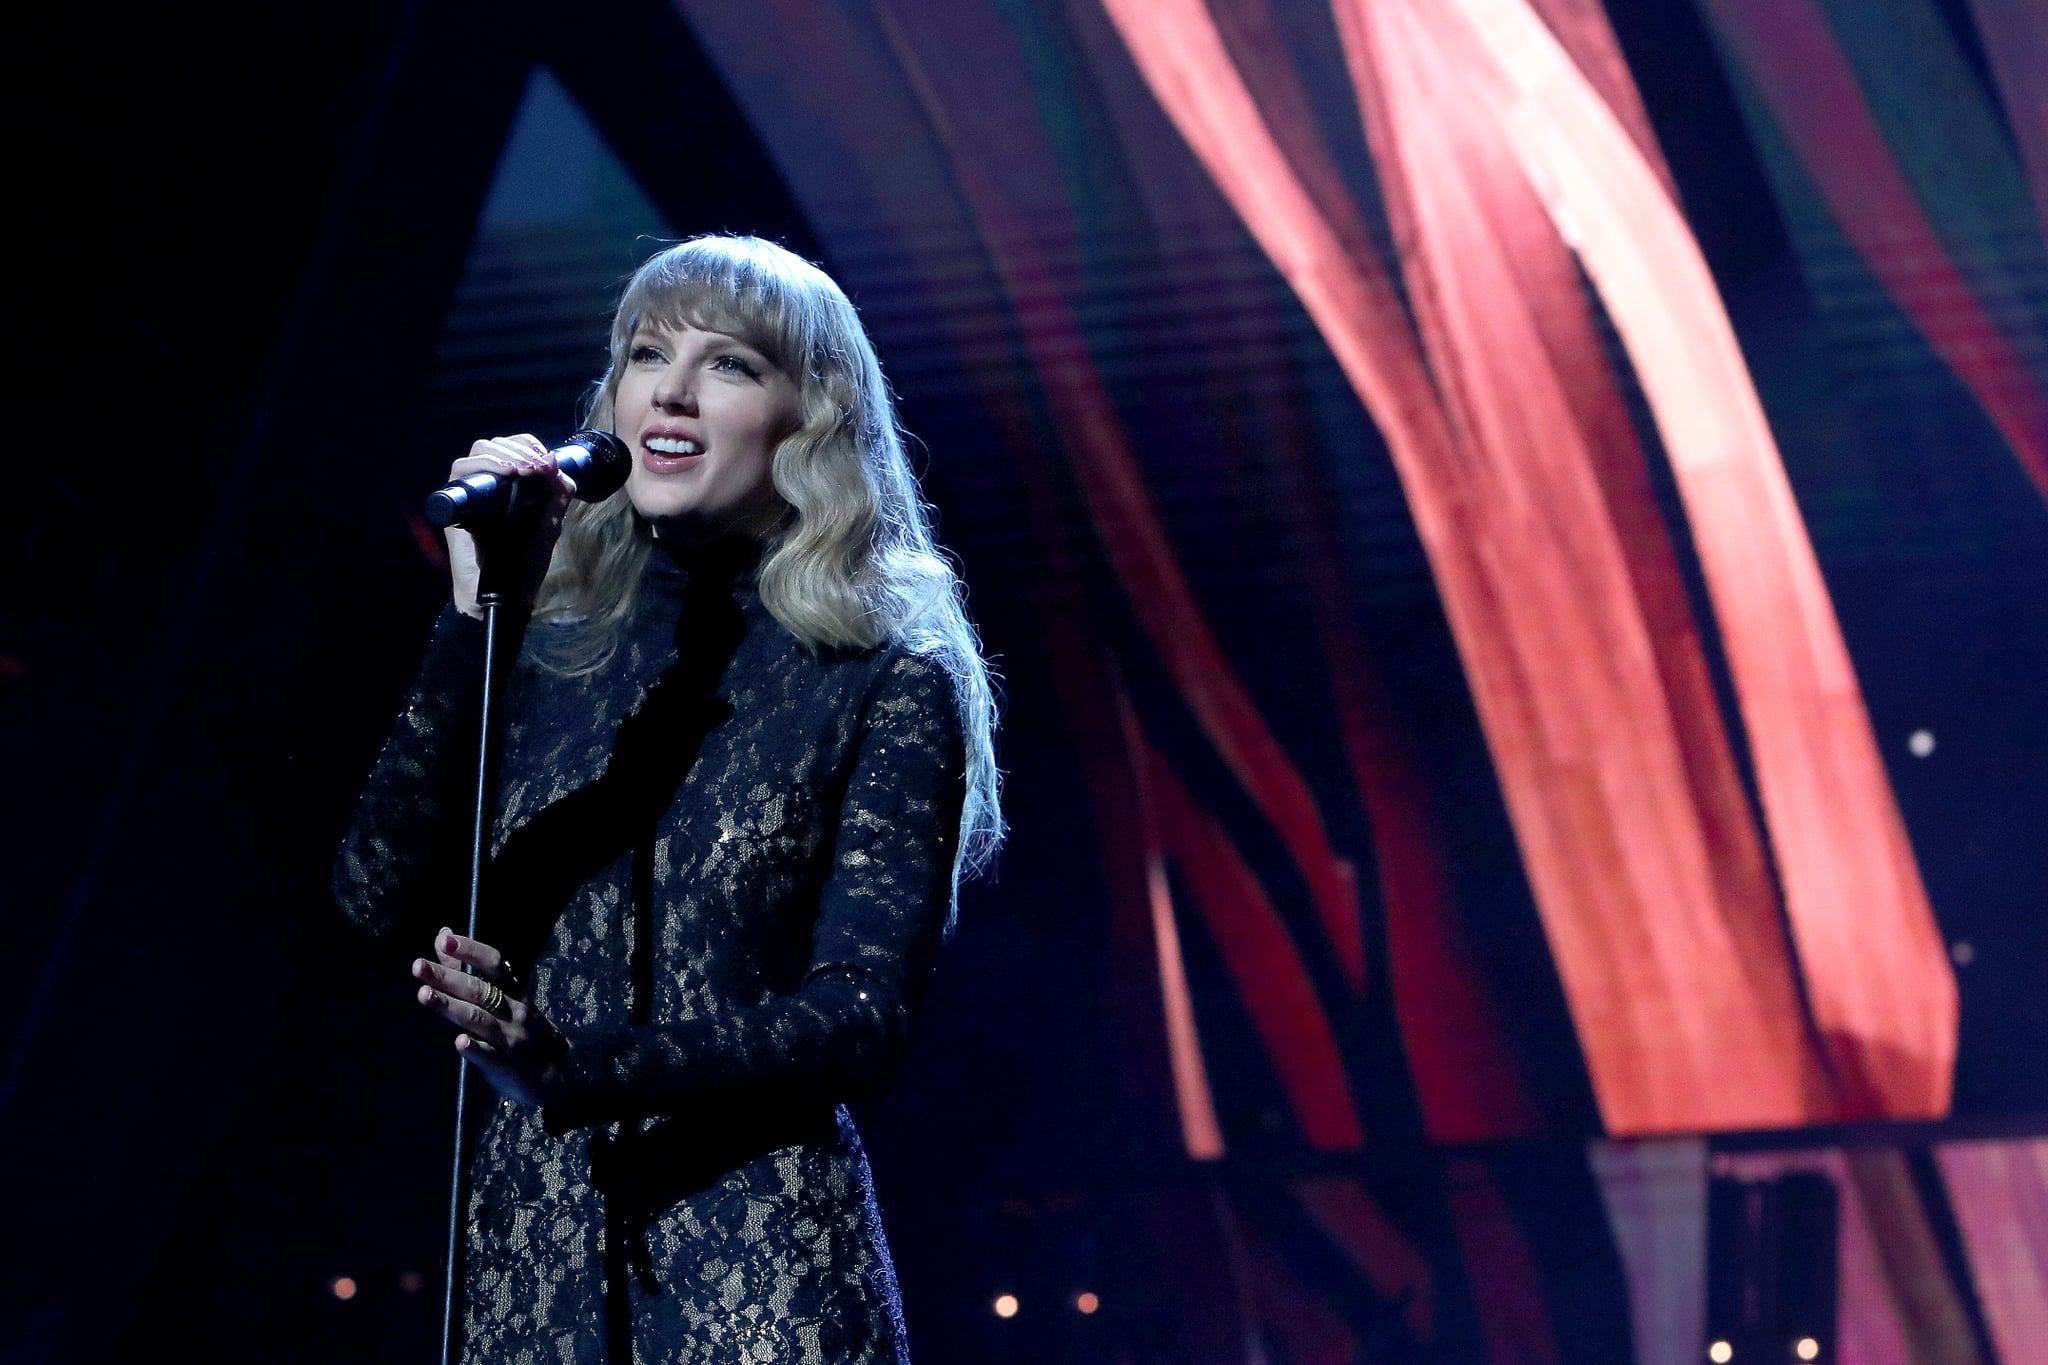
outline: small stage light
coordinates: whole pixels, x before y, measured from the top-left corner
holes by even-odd
[[[1816,1339],[1809,1337],[1802,1337],[1794,1344],[1794,1351],[1798,1359],[1804,1361],[1812,1361],[1817,1359],[1820,1353],[1820,1344]]]
[[[1908,739],[1908,749],[1915,757],[1926,758],[1934,752],[1936,745],[1935,737],[1930,730],[1919,729],[1912,732]]]
[[[1084,1315],[1093,1314],[1098,1310],[1100,1303],[1098,1296],[1092,1292],[1083,1292],[1076,1297],[1075,1304],[1076,1309]]]
[[[1019,1300],[1012,1294],[1002,1294],[995,1299],[993,1305],[996,1315],[1006,1319],[1014,1317],[1019,1312]]]
[[[1725,1365],[1733,1359],[1734,1352],[1730,1343],[1724,1340],[1716,1340],[1709,1345],[1707,1354],[1709,1359],[1717,1365]]]
[[[347,1301],[355,1297],[357,1290],[357,1284],[353,1279],[347,1276],[339,1276],[332,1279],[329,1283],[329,1290],[337,1300]]]

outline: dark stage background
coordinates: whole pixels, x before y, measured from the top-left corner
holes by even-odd
[[[1374,28],[1371,4],[914,2],[251,5],[84,12],[31,27],[19,313],[35,338],[0,599],[0,731],[6,747],[0,1151],[11,1185],[0,1359],[424,1359],[434,1340],[451,1052],[403,973],[422,945],[359,942],[326,900],[327,861],[447,585],[417,500],[479,434],[569,431],[620,282],[661,241],[713,229],[768,235],[831,269],[869,321],[1004,688],[1009,845],[994,880],[971,886],[901,1084],[863,1115],[919,1359],[1039,1362],[1696,1361],[1757,1251],[1740,1199],[1816,1213],[1839,1276],[1801,1299],[1831,1359],[2021,1361],[2048,1338],[2048,776],[2047,65],[2041,8],[2021,0],[1549,0],[1537,5],[1676,194],[1781,460],[1792,528],[1693,499],[1681,411],[1652,383],[1599,245],[1480,154],[1478,124],[1436,158],[1395,146],[1432,29]],[[1514,350],[1428,263],[1503,244],[1544,338],[1526,368],[1563,376],[1611,538],[1545,496],[1568,464],[1532,465],[1529,518],[1479,522],[1480,485],[1439,484],[1372,395],[1370,335],[1401,337],[1473,469],[1556,435],[1501,438],[1457,393]],[[1809,546],[1821,609],[1781,640],[1787,658],[1840,641],[1854,680],[1804,717],[1842,765],[1805,817],[1766,791],[1802,764],[1745,688],[1777,667],[1720,593],[1751,539],[1767,579],[1778,542]],[[1666,670],[1649,718],[1588,750],[1682,754],[1671,807],[1611,766],[1568,802],[1557,735],[1613,716],[1569,603],[1608,563]],[[1174,91],[1208,13],[1268,132]],[[1334,304],[1281,235],[1313,221],[1354,276],[1392,279],[1383,313]],[[1714,984],[1776,973],[1782,1047],[1726,1035]],[[1701,921],[1618,840],[1632,831],[1700,850]],[[1899,866],[1895,912],[1808,898],[1826,871]],[[1722,978],[1684,942],[1702,923],[1762,928]],[[1599,543],[1564,588],[1513,568]],[[1309,217],[1266,216],[1284,162]],[[1834,810],[1868,813],[1848,834],[1813,835]]]

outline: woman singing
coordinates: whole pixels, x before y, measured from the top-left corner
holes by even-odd
[[[752,238],[704,237],[666,249],[635,273],[619,305],[589,424],[616,431],[634,456],[625,488],[599,504],[568,503],[569,483],[531,435],[480,441],[452,469],[535,479],[553,499],[520,548],[449,532],[454,588],[417,682],[365,790],[335,871],[340,905],[372,931],[427,930],[459,901],[483,642],[478,559],[494,550],[525,571],[511,601],[532,603],[504,695],[506,726],[484,906],[487,943],[440,930],[413,969],[420,1003],[456,1027],[455,1047],[499,1093],[474,1152],[463,1283],[465,1361],[860,1362],[907,1360],[899,1298],[861,1143],[843,1103],[878,1092],[897,1070],[963,875],[987,861],[1000,839],[990,686],[954,573],[935,546],[877,359],[847,297],[825,274],[777,246]]]

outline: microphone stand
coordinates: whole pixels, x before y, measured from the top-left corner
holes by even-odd
[[[477,540],[481,567],[478,601],[484,612],[485,644],[472,830],[466,934],[473,942],[479,938],[480,898],[489,842],[496,775],[496,695],[499,684],[498,656],[501,624],[507,603],[502,579],[518,576],[517,556],[524,521],[515,502],[501,523],[471,529]],[[453,1152],[450,1185],[443,1323],[440,1365],[455,1365],[460,1333],[458,1298],[464,1204],[467,1195],[468,1097],[469,1064],[458,1059]],[[465,973],[474,974],[474,968],[464,965]]]

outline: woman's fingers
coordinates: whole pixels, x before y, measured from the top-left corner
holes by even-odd
[[[434,949],[438,960],[445,966],[458,969],[466,964],[466,959],[461,955],[460,948],[465,940],[449,929],[444,928],[437,933],[434,942]]]
[[[526,1008],[514,992],[519,988],[502,953],[490,945],[465,937],[445,928],[434,938],[438,963],[416,958],[412,974],[423,984],[418,993],[419,1002],[461,1028],[500,1046],[507,1041],[506,1029]]]
[[[505,989],[517,989],[517,981],[505,956],[491,945],[456,934],[452,929],[444,928],[436,935],[435,950],[443,965],[458,969],[463,966],[474,968],[477,974]]]
[[[450,966],[436,964],[420,959],[415,961],[413,973],[417,980],[459,1002],[475,1005],[501,1020],[513,1018],[524,1005],[517,997],[483,974],[471,974]]]
[[[475,1063],[494,1087],[507,1096],[526,1103],[541,1104],[555,1082],[568,1045],[543,1015],[519,997],[517,982],[498,949],[443,928],[435,937],[436,962],[421,958],[412,963],[412,975],[422,983],[415,994],[418,1002],[461,1030],[454,1043],[465,1062]]]
[[[445,959],[438,964],[416,959],[412,968],[415,978],[431,987],[464,1001],[481,1005],[486,997],[485,988],[486,983],[482,978],[465,973]]]
[[[505,1043],[505,1020],[485,1009],[482,1004],[424,984],[415,995],[419,1002],[459,1028],[493,1044]]]
[[[468,1033],[459,1033],[453,1043],[464,1063],[476,1065],[484,1074],[487,1081],[502,1092],[509,1088],[518,1089],[518,1077],[505,1065],[497,1048]]]
[[[489,555],[509,549],[514,561],[493,571],[504,580],[493,590],[516,595],[524,603],[543,578],[575,483],[560,472],[554,453],[534,435],[523,433],[478,440],[464,457],[453,462],[449,476],[452,481],[483,473],[522,481],[521,506],[529,500],[539,500],[537,525],[529,526],[516,547],[490,547]],[[447,529],[454,604],[459,611],[478,620],[485,615],[479,599],[487,554],[480,550],[474,537],[453,527]]]
[[[496,473],[518,475],[553,471],[555,464],[554,457],[544,444],[529,433],[475,441],[467,455],[452,464],[449,477],[453,480],[477,473]]]
[[[455,1047],[464,1063],[475,1066],[493,1088],[509,1099],[528,1104],[545,1103],[545,1089],[537,1077],[514,1065],[507,1054],[490,1044],[468,1034],[459,1034],[455,1040]]]

